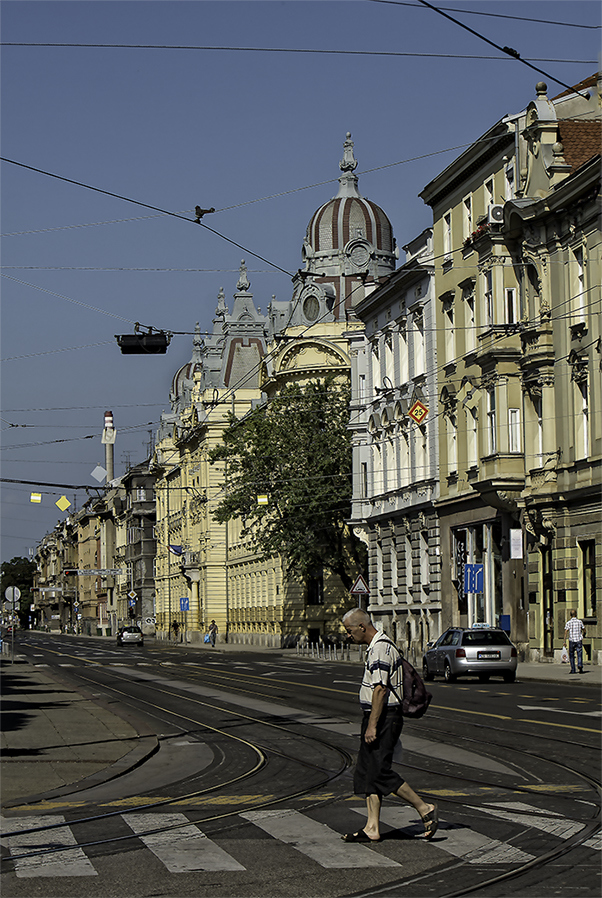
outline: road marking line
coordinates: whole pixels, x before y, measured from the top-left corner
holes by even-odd
[[[560,708],[554,708],[534,706],[526,706],[518,705],[518,708],[522,710],[530,710],[545,711],[582,716],[597,717],[602,717],[602,711],[573,711]]]
[[[73,848],[52,853],[19,858],[14,861],[16,877],[21,878],[48,877],[66,877],[97,876],[97,872],[77,843],[71,831],[66,824],[64,828],[38,833],[27,833],[2,839],[2,843],[8,847],[12,855],[31,854],[46,849],[73,845]],[[28,829],[55,823],[65,823],[65,818],[61,816],[40,816],[14,819],[2,819],[3,828],[13,831],[17,829]]]
[[[511,813],[498,809],[479,806],[477,810],[486,813],[504,820],[516,823],[543,831],[562,839],[567,839],[579,832],[584,828],[585,824],[563,818],[559,819],[557,817],[543,816],[537,816],[534,814],[527,815],[516,813]]]
[[[442,822],[434,839],[430,844],[456,857],[461,857],[470,864],[479,865],[508,864],[520,864],[533,860],[534,856],[522,851],[510,844],[493,839],[468,828],[456,828]],[[423,834],[424,827],[417,812],[410,808],[382,808],[380,820],[397,829],[415,826],[418,834]],[[365,817],[366,813],[364,809],[354,807],[355,811]]]
[[[583,843],[583,845],[598,851],[602,850],[602,833],[599,833],[594,836]]]
[[[291,845],[297,850],[327,869],[344,869],[374,867],[398,867],[402,865],[364,845],[346,843],[341,840],[341,834],[295,810],[275,810],[246,812],[239,815],[260,828],[278,840]]]
[[[127,814],[122,818],[138,836],[144,844],[164,865],[171,873],[182,873],[200,871],[244,871],[245,867],[211,840],[182,814]],[[170,831],[154,833],[148,831],[164,826],[173,826],[177,827]]]

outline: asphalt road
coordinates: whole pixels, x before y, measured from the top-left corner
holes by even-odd
[[[161,643],[123,648],[97,641],[33,634],[20,640],[19,651],[64,681],[108,702],[139,731],[155,733],[160,750],[136,769],[109,782],[55,801],[14,810],[7,820],[11,858],[4,866],[4,898],[87,896],[198,898],[393,896],[450,898],[456,895],[587,898],[600,895],[599,776],[600,697],[597,690],[579,685],[468,680],[450,684],[438,680],[428,686],[434,697],[427,716],[404,727],[400,772],[420,795],[439,804],[440,828],[432,843],[425,842],[417,812],[395,799],[384,799],[382,842],[369,846],[344,844],[339,835],[362,827],[365,803],[352,793],[352,773],[359,732],[357,690],[362,668],[357,663],[308,661],[292,655],[214,654]],[[16,845],[24,845],[19,861]]]

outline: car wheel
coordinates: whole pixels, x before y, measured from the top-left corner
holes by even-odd
[[[513,671],[502,674],[504,682],[511,683],[515,681],[516,677],[516,673]]]
[[[426,659],[423,659],[423,679],[426,681],[431,681],[434,679],[434,675],[430,671]]]
[[[447,682],[455,682],[456,678],[456,675],[452,673],[451,667],[449,661],[445,661],[444,677]]]
[[[482,673],[477,675],[480,682],[488,682],[490,678],[490,674]]]

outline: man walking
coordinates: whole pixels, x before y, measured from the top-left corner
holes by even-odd
[[[216,638],[218,631],[218,627],[214,619],[212,619],[208,629],[210,640],[212,647],[215,647],[216,642]]]
[[[432,839],[438,827],[438,805],[426,803],[391,767],[395,747],[399,739],[403,724],[401,705],[402,691],[402,669],[400,652],[382,631],[376,630],[369,615],[360,608],[354,608],[343,616],[343,624],[348,635],[355,643],[367,646],[365,666],[359,697],[363,715],[359,751],[354,777],[354,793],[365,795],[367,804],[367,821],[364,830],[342,836],[345,842],[380,842],[380,810],[383,796],[393,793],[413,806],[421,817],[425,828],[424,839]]]
[[[575,651],[577,655],[577,665],[579,673],[583,673],[583,637],[585,633],[583,622],[577,616],[577,611],[573,608],[570,612],[570,617],[565,626],[565,640],[564,645],[566,648],[566,636],[568,633],[568,649],[571,668],[570,673],[574,674],[577,673],[575,666]]]

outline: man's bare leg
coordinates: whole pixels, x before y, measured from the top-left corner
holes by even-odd
[[[413,806],[425,822],[426,838],[430,840],[437,830],[437,805],[427,803],[405,782],[396,790],[395,794]]]
[[[382,799],[378,794],[370,794],[366,796],[367,810],[367,821],[364,830],[368,837],[374,840],[378,840],[380,836],[379,822]]]

